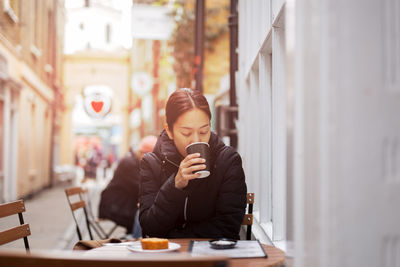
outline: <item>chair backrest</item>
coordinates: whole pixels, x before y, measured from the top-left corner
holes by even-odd
[[[25,205],[23,200],[16,201],[2,204],[0,204],[0,218],[8,217],[9,216],[18,214],[20,225],[0,232],[0,245],[2,245],[14,241],[18,239],[23,238],[26,251],[29,251],[29,245],[27,237],[31,234],[29,224],[25,224],[22,213],[25,212]]]
[[[135,257],[118,258],[107,255],[103,257],[87,257],[83,252],[61,251],[49,251],[33,252],[29,254],[24,254],[13,251],[0,251],[0,266],[15,267],[25,266],[36,267],[51,267],[55,266],[72,267],[112,267],[116,266],[121,267],[147,267],[145,266],[152,267],[183,267],[187,266],[200,267],[222,267],[227,266],[227,258],[223,256],[197,256],[181,253],[163,253],[156,255],[152,254],[140,255],[135,255]]]
[[[253,221],[253,211],[254,197],[254,193],[247,193],[247,210],[244,217],[242,224],[247,226],[246,237],[247,240],[251,240],[251,232]]]
[[[86,210],[88,215],[89,221],[90,222],[95,219],[94,215],[92,211],[92,207],[89,195],[89,192],[88,188],[82,187],[82,193],[81,191],[82,200],[84,200],[86,205]]]
[[[93,236],[91,231],[89,217],[88,219],[88,214],[86,208],[86,203],[84,199],[83,198],[84,190],[80,187],[73,187],[65,189],[66,196],[72,213],[72,215],[76,225],[76,229],[78,236],[79,240],[82,240],[82,233],[75,213],[78,209],[83,211],[88,232],[91,240],[93,240]]]

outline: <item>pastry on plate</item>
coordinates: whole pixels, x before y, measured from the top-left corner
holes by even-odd
[[[169,243],[168,239],[158,238],[144,238],[139,241],[141,241],[141,245],[143,250],[153,250],[164,249],[168,249],[168,245]]]

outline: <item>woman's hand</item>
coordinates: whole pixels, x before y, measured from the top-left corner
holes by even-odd
[[[202,170],[206,168],[206,165],[200,163],[205,163],[205,159],[201,158],[200,157],[200,153],[193,153],[195,154],[190,154],[185,157],[180,164],[179,169],[175,177],[175,187],[179,189],[181,189],[185,188],[190,180],[195,179],[201,176],[201,174],[192,172]],[[192,165],[194,164],[200,164],[198,165]]]

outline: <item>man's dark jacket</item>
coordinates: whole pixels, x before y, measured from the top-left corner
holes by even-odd
[[[233,148],[224,145],[217,135],[212,133],[209,141],[211,152],[211,174],[207,178],[191,180],[186,188],[180,190],[175,187],[175,177],[180,163],[183,158],[177,150],[173,142],[164,130],[160,134],[153,153],[147,153],[141,162],[140,213],[140,222],[144,236],[157,237],[178,238],[182,237],[227,238],[239,239],[240,226],[243,220],[246,204],[246,191],[245,176],[243,171],[241,158]]]
[[[139,192],[139,185],[140,181],[139,174],[139,162],[136,154],[131,150],[119,163],[110,182],[101,194],[99,209],[99,217],[109,219],[113,221],[117,224],[126,228],[129,233],[132,231],[135,215],[137,208]]]

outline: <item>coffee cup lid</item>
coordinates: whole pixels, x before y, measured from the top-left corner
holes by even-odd
[[[208,146],[210,145],[206,142],[194,142],[190,144],[185,147],[185,149],[186,149],[191,146],[197,144],[206,144]]]
[[[209,176],[210,175],[210,171],[204,170],[199,170],[201,171],[197,171],[196,173],[200,173],[201,175],[198,177],[196,178],[205,178]]]

